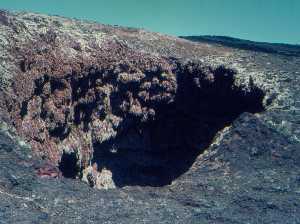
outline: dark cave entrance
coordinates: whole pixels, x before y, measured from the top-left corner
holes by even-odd
[[[234,85],[234,72],[230,70],[221,67],[214,72],[215,81],[211,82],[201,78],[201,74],[192,74],[185,71],[177,71],[177,80],[178,86],[175,101],[168,104],[156,105],[156,116],[155,120],[143,125],[137,125],[122,133],[114,139],[101,144],[95,144],[94,149],[93,162],[97,162],[99,170],[105,168],[111,171],[113,181],[117,187],[132,186],[148,186],[159,187],[170,184],[174,180],[184,173],[191,167],[198,155],[202,153],[211,143],[216,133],[232,123],[241,113],[246,112],[255,113],[264,111],[263,102],[264,92],[252,84],[251,79],[247,90]]]
[[[59,164],[59,168],[61,172],[64,177],[69,178],[75,179],[78,175],[80,171],[80,169],[77,162],[78,162],[77,154],[74,152],[68,153],[64,152],[62,155],[61,160]]]

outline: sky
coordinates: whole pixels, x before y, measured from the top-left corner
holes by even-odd
[[[152,31],[178,36],[189,35],[217,35],[228,36],[251,40],[278,43],[283,43],[300,44],[300,0],[0,0],[0,8],[17,11],[29,11],[42,13],[96,21],[106,24],[119,25],[142,28]]]

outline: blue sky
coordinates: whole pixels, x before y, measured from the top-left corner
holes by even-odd
[[[274,42],[281,43],[295,43],[300,44],[300,0],[0,0],[0,8],[20,11],[30,11],[87,19],[101,22],[107,24],[115,24],[134,27],[139,27],[154,31],[175,35],[223,35],[258,41]]]

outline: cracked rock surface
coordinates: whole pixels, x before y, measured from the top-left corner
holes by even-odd
[[[250,43],[246,47],[231,40],[212,40],[192,38],[192,41],[137,29],[109,26],[96,23],[30,13],[14,13],[0,11],[0,205],[0,223],[300,223],[300,105],[299,101],[300,47]],[[89,187],[89,173],[93,173],[94,188]]]

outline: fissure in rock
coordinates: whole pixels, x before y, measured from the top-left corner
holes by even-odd
[[[157,104],[155,108],[156,113],[155,119],[144,124],[132,127],[115,138],[101,144],[94,144],[94,149],[93,162],[97,162],[99,171],[106,169],[110,170],[112,174],[112,180],[117,187],[131,186],[135,185],[160,187],[169,184],[189,169],[199,154],[210,145],[216,133],[232,123],[241,113],[246,112],[256,113],[264,110],[262,103],[264,95],[263,91],[256,87],[251,82],[248,91],[234,85],[234,72],[221,67],[214,72],[214,80],[201,80],[199,74],[193,74],[189,73],[185,70],[181,71],[177,71],[177,91],[173,102],[165,104]]]
[[[232,123],[243,112],[257,113],[264,111],[263,104],[264,92],[253,84],[252,80],[245,86],[236,86],[235,81],[235,72],[221,66],[217,68],[202,67],[196,64],[174,66],[174,70],[170,71],[157,70],[153,71],[134,71],[126,70],[122,71],[89,69],[85,74],[74,74],[58,77],[54,77],[48,74],[42,76],[35,81],[34,96],[22,103],[19,109],[21,119],[31,122],[32,128],[23,129],[23,135],[28,137],[36,148],[43,149],[42,153],[55,163],[59,160],[59,167],[64,177],[76,178],[81,176],[85,168],[94,163],[100,178],[104,178],[106,183],[100,181],[100,185],[119,187],[138,185],[159,187],[169,184],[189,169],[197,158],[211,143],[216,133]],[[109,174],[106,178],[103,173]]]

